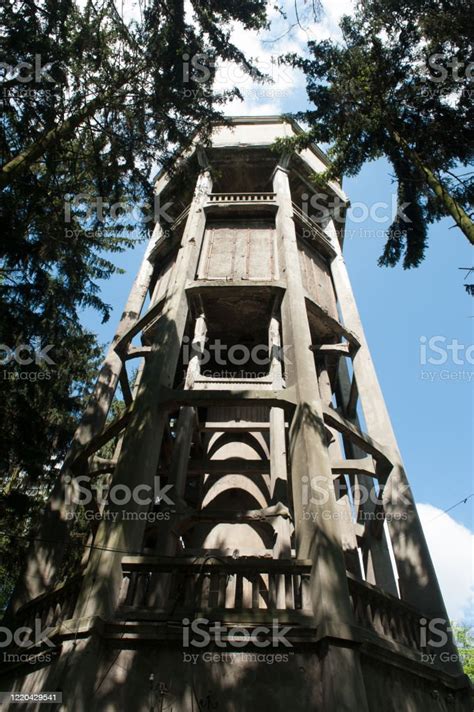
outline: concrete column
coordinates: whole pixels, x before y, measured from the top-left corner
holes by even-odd
[[[345,562],[347,570],[361,579],[361,573],[356,534],[349,497],[346,491],[336,501],[339,512],[338,520],[339,524],[342,548],[345,555]],[[329,405],[332,401],[332,390],[328,372],[325,364],[319,367],[319,386],[322,400],[324,404]],[[332,434],[332,439],[328,446],[328,451],[332,461],[339,461],[343,459],[343,455],[338,433],[335,429],[328,427],[328,432]]]
[[[270,408],[270,468],[271,506],[280,503],[286,506],[288,502],[288,486],[285,417],[284,409],[279,408]],[[283,388],[283,381],[281,357],[281,345],[280,326],[277,318],[272,316],[269,329],[270,371],[272,378],[272,385],[275,390]],[[287,517],[278,516],[273,520],[276,536],[273,552],[274,558],[291,558],[291,524]]]
[[[207,169],[199,176],[177,259],[173,284],[169,285],[163,310],[156,325],[154,341],[148,356],[123,442],[113,481],[113,485],[124,485],[132,490],[136,485],[148,485],[153,492],[167,410],[160,408],[160,387],[172,388],[188,312],[188,305],[185,290],[186,281],[194,278],[205,228],[205,218],[203,207],[212,186],[210,175]],[[122,581],[120,561],[124,553],[134,553],[141,549],[145,521],[132,519],[133,514],[148,511],[148,504],[142,503],[145,498],[142,491],[140,502],[134,497],[124,506],[110,504],[107,509],[111,517],[117,513],[117,519],[104,519],[100,524],[94,544],[95,548],[90,560],[76,613],[83,616],[99,615],[106,616],[111,614],[116,604]],[[123,509],[129,520],[123,521]]]
[[[334,225],[331,221],[326,230],[337,254],[331,265],[332,275],[344,325],[355,333],[361,345],[353,359],[353,368],[368,434],[385,447],[393,466],[384,489],[383,500],[395,558],[397,565],[401,598],[415,606],[431,617],[443,619],[449,624],[449,620],[413,497],[405,472],[389,416],[369,350]],[[454,663],[451,668],[453,672],[460,672],[460,663]],[[446,647],[454,649],[450,642]]]
[[[35,542],[30,549],[23,574],[18,583],[9,605],[11,614],[30,600],[45,592],[56,580],[66,548],[70,523],[66,516],[73,514],[76,507],[72,502],[71,465],[88,443],[104,429],[109,410],[116,390],[123,365],[122,360],[115,350],[117,343],[139,319],[149,288],[154,266],[150,258],[156,239],[151,238],[146,249],[141,265],[132,287],[116,331],[100,370],[94,390],[73,437],[70,449],[65,459],[61,472],[49,498],[38,537],[41,541]]]
[[[377,585],[385,591],[398,597],[397,585],[387,542],[385,530],[381,530],[379,538],[371,534],[370,516],[375,510],[374,498],[368,498],[365,502],[357,495],[358,490],[362,491],[365,499],[367,493],[374,493],[374,482],[368,475],[358,474],[352,476],[351,481],[355,491],[354,501],[361,523],[365,524],[364,514],[369,518],[365,530],[363,541],[361,546],[365,571],[366,580],[372,584]],[[340,359],[338,369],[338,401],[345,412],[349,401],[351,384],[346,359]],[[366,453],[361,450],[348,439],[345,439],[344,445],[347,457],[356,459],[366,457]],[[360,429],[359,419],[357,415],[351,421]]]
[[[190,406],[184,406],[180,410],[176,427],[176,438],[174,443],[170,466],[169,484],[173,486],[171,497],[174,501],[174,510],[171,514],[171,519],[158,529],[157,552],[161,555],[175,555],[176,541],[175,527],[182,517],[186,506],[184,499],[188,466],[196,415],[195,408]],[[189,362],[185,382],[185,389],[192,389],[194,382],[200,371],[200,360],[203,354],[207,328],[204,314],[200,314],[196,321],[190,361]]]
[[[156,554],[163,556],[175,556],[179,532],[179,525],[185,513],[187,507],[184,498],[189,460],[196,415],[195,408],[184,405],[180,410],[176,426],[176,437],[173,448],[170,466],[169,483],[174,488],[169,492],[175,504],[169,512],[170,518],[157,525],[157,533]],[[203,353],[207,328],[204,314],[200,314],[196,321],[190,361],[188,367],[185,382],[185,389],[191,389],[197,376],[200,372],[200,359]],[[151,577],[147,604],[157,609],[164,609],[169,598],[169,594],[172,577],[171,573],[156,573]]]
[[[282,318],[283,342],[291,347],[285,360],[286,386],[295,388],[297,405],[290,429],[290,455],[292,488],[296,536],[296,554],[298,558],[310,558],[313,562],[311,582],[311,596],[316,626],[323,630],[339,631],[342,639],[346,628],[354,622],[348,591],[344,559],[337,524],[333,516],[337,509],[326,442],[326,435],[313,355],[310,348],[312,344],[302,281],[288,175],[284,167],[278,166],[274,174],[274,190],[279,208],[276,218],[277,237],[286,284],[286,289],[281,308]],[[328,710],[368,710],[358,653],[342,645],[330,645],[325,659],[340,670],[344,670],[344,680],[335,687],[329,675],[324,683]],[[317,477],[318,497],[307,496],[308,486]]]
[[[270,408],[270,463],[271,485],[271,504],[281,503],[286,505],[288,500],[287,491],[288,484],[287,479],[287,461],[285,427],[285,417],[284,410],[280,408]],[[269,340],[271,364],[270,369],[272,380],[272,387],[276,390],[283,388],[281,356],[281,342],[279,322],[276,318],[272,317],[269,330]]]
[[[188,463],[196,414],[194,408],[186,406],[181,408],[178,420],[177,435],[173,453],[170,471],[170,480],[174,485],[174,489],[177,499],[177,503],[183,499],[185,489]],[[204,350],[207,328],[204,314],[200,314],[196,321],[191,356],[187,371],[185,382],[185,389],[192,389],[196,378],[200,372],[200,361]]]

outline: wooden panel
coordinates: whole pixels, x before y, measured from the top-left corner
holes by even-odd
[[[235,245],[231,231],[227,228],[212,228],[206,232],[206,243],[208,240],[206,260],[204,267],[204,277],[208,279],[223,279],[232,278],[234,267],[234,261]]]
[[[300,241],[298,244],[303,283],[306,290],[320,306],[324,308],[332,317],[337,318],[337,311],[335,295],[329,268],[325,260],[313,249]]]
[[[243,225],[217,225],[211,226],[206,229],[203,248],[199,264],[197,278],[211,280],[241,280],[270,281],[278,277],[275,243],[275,230],[269,226],[247,224]]]
[[[270,411],[268,407],[262,406],[220,406],[218,407],[209,407],[207,411],[207,420],[221,422],[229,421],[250,422],[269,422]]]
[[[248,265],[247,278],[251,280],[271,280],[275,277],[274,272],[274,231],[267,229],[256,229],[251,232],[250,248],[248,251]]]
[[[160,270],[158,274],[157,280],[155,285],[153,297],[153,304],[157,303],[163,299],[173,274],[173,269],[176,262],[175,257],[168,261]]]

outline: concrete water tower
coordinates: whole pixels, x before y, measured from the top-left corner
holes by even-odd
[[[39,617],[54,647],[36,646],[36,652],[49,652],[51,660],[6,665],[1,688],[24,692],[59,691],[66,710],[224,710],[229,712],[275,710],[423,712],[469,709],[469,685],[456,656],[443,601],[362,327],[342,254],[346,198],[337,182],[328,183],[322,196],[311,177],[327,169],[327,157],[316,146],[281,156],[272,148],[276,138],[298,134],[299,126],[278,117],[243,117],[216,129],[210,146],[195,146],[172,171],[158,176],[159,218],[91,399],[52,497],[45,523],[11,605],[10,622],[31,625]],[[58,585],[71,524],[80,512],[89,523],[77,569]],[[76,498],[78,481],[92,490],[98,477],[109,484],[109,502]],[[119,384],[125,405],[115,419],[106,418]],[[139,365],[134,385],[129,383],[130,363]],[[104,457],[101,448],[112,440],[112,455]]]

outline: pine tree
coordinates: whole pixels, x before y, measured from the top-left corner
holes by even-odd
[[[296,116],[309,124],[309,131],[296,142],[301,146],[312,140],[329,143],[332,166],[326,177],[357,174],[366,162],[385,156],[392,164],[398,186],[398,211],[387,233],[387,242],[379,264],[394,266],[403,257],[404,268],[417,267],[423,258],[427,244],[427,224],[444,216],[450,216],[470,242],[474,244],[474,225],[469,211],[472,204],[473,183],[465,177],[456,177],[456,168],[468,165],[472,157],[472,85],[466,70],[470,59],[468,18],[461,4],[431,0],[410,3],[391,0],[371,0],[358,4],[354,17],[344,17],[340,25],[344,43],[329,40],[308,43],[309,58],[287,55],[286,61],[303,70],[306,76],[308,96],[313,106]]]

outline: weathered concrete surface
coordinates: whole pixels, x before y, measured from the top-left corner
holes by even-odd
[[[84,442],[103,435],[106,413],[122,367],[116,343],[141,333],[142,346],[134,345],[128,355],[144,358],[125,418],[116,431],[121,434],[110,471],[111,485],[132,488],[151,484],[157,475],[172,486],[172,504],[160,498],[149,506],[132,499],[125,507],[110,503],[91,538],[77,597],[59,588],[19,612],[42,615],[42,625],[61,625],[51,633],[58,646],[50,661],[41,665],[5,666],[0,688],[25,691],[62,690],[67,712],[115,710],[188,710],[370,712],[383,708],[390,712],[468,712],[470,689],[457,661],[427,663],[420,641],[422,615],[447,617],[410,490],[406,506],[400,494],[407,480],[359,318],[334,226],[329,221],[324,232],[298,205],[311,187],[310,174],[325,169],[328,160],[316,146],[297,156],[278,156],[270,147],[275,138],[298,130],[276,117],[246,118],[216,129],[213,146],[199,151],[199,163],[184,156],[192,200],[176,232],[151,243],[108,358],[105,397],[101,382]],[[189,641],[188,625],[202,617],[216,625],[244,626],[246,635],[259,634],[258,645],[221,638],[215,628],[203,648]],[[361,523],[359,514],[405,512],[408,524],[389,526],[397,567],[393,568],[385,535],[376,522]],[[376,480],[389,483],[382,503],[364,506],[341,488],[346,482],[362,484],[374,492]],[[173,191],[173,175],[162,174],[155,187],[183,209],[183,189]],[[287,627],[289,644],[275,644],[267,629],[272,626]],[[362,433],[355,407],[360,399],[368,433]],[[346,200],[338,184],[330,183],[327,194]],[[148,291],[151,300],[147,314],[139,316]],[[46,551],[42,586],[50,580]],[[449,638],[445,650],[457,654]]]

